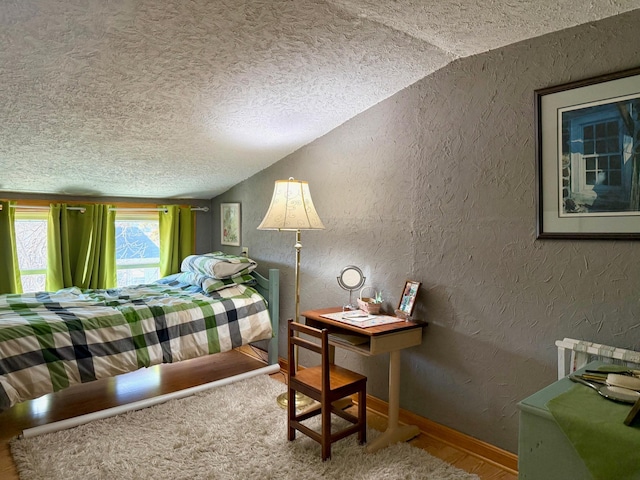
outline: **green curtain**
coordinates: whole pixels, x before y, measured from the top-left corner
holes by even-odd
[[[84,211],[69,209],[66,204],[51,204],[48,220],[47,237],[47,260],[46,291],[53,291],[73,286],[95,289],[114,288],[116,284],[115,245],[115,212],[109,209],[113,206],[100,204],[75,206],[73,208],[82,207]]]
[[[162,206],[163,210],[159,214],[160,248],[160,276],[163,277],[179,272],[182,261],[185,257],[194,253],[195,249],[195,214],[190,207],[183,207],[176,205]]]
[[[2,208],[0,212],[0,257],[2,260],[0,263],[0,293],[22,293],[22,288],[17,255],[17,247],[15,233],[15,208],[9,207],[14,203],[7,201],[0,201]]]

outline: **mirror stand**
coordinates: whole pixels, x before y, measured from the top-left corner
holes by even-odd
[[[353,265],[350,265],[343,268],[337,279],[339,286],[345,290],[349,290],[349,304],[344,306],[343,305],[343,310],[357,310],[358,306],[353,304],[352,294],[354,290],[358,290],[364,285],[366,278],[363,274],[362,270],[358,267]]]

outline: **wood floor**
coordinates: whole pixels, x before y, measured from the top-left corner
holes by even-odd
[[[185,362],[144,369],[114,378],[106,379],[79,386],[17,405],[11,409],[0,414],[0,477],[4,480],[19,480],[10,452],[9,443],[10,439],[20,434],[24,429],[132,402],[214,381],[265,366],[262,352],[246,348],[241,351],[234,351]],[[517,480],[517,474],[512,468],[504,468],[491,461],[469,452],[463,445],[454,445],[448,440],[429,434],[422,433],[410,443],[457,467],[476,474],[483,480]],[[370,427],[381,430],[386,429],[386,416],[369,409],[367,417]],[[284,375],[274,373],[273,378],[284,381]]]

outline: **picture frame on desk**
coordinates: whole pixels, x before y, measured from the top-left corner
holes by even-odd
[[[413,312],[417,295],[421,282],[411,280],[407,280],[404,287],[398,306],[395,312],[400,318],[410,318]]]

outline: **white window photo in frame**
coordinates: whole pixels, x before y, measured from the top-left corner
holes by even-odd
[[[240,203],[221,203],[221,245],[240,246],[241,242],[241,212]]]
[[[537,201],[537,239],[640,239],[640,68],[535,91],[536,113]]]

